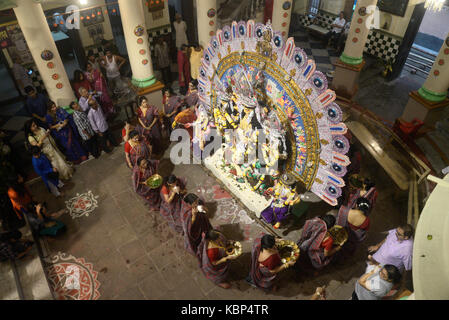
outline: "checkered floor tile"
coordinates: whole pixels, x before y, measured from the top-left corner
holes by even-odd
[[[290,35],[294,37],[296,46],[301,48],[305,51],[309,58],[313,59],[315,62],[318,70],[325,73],[334,70],[333,63],[339,56],[334,49],[326,47],[322,39],[317,38],[308,34],[308,33],[301,31],[297,31]]]

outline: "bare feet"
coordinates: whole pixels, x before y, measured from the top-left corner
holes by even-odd
[[[220,286],[220,287],[226,289],[228,289],[232,286],[228,283],[224,282],[217,285]]]

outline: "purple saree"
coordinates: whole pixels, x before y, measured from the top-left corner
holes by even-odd
[[[150,130],[143,128],[139,121],[139,123],[136,128],[140,135],[143,135],[146,139],[146,140],[150,142],[153,147],[153,152],[158,154],[161,150],[161,146],[162,134],[160,125],[158,117],[159,116],[158,112],[157,107],[150,105],[147,110],[145,114],[140,107],[137,110],[137,116],[139,120],[143,123],[145,127],[149,127],[153,123],[154,119],[158,119]]]
[[[164,196],[169,194],[169,190],[166,186],[162,186],[160,193],[161,202],[160,209],[160,213],[167,221],[169,226],[174,230],[179,233],[183,234],[183,226],[181,216],[182,202],[182,195],[176,194],[171,202],[169,203],[165,201]],[[184,189],[186,183],[184,178],[178,178],[177,184],[182,191]]]
[[[261,249],[261,238],[257,238],[254,242],[252,250],[251,261],[250,277],[253,284],[262,289],[270,289],[273,287],[276,276],[276,274],[271,273],[269,269],[265,266],[261,266],[259,261],[258,261]]]
[[[202,271],[206,278],[210,280],[217,285],[221,283],[225,282],[228,274],[229,266],[229,261],[225,262],[218,265],[214,265],[211,263],[207,252],[208,248],[208,243],[209,241],[205,239],[205,232],[202,235],[202,240],[198,247],[197,256],[199,260],[200,267]],[[219,260],[226,256],[225,248],[219,248]],[[225,237],[220,233],[219,241],[225,245],[227,241]]]
[[[324,257],[324,248],[321,247],[321,244],[326,235],[327,231],[326,223],[318,217],[314,218],[306,221],[300,238],[297,243],[302,253],[306,252],[314,268],[319,269],[324,267],[329,264],[333,257]]]
[[[133,170],[133,174],[132,176],[134,191],[142,197],[146,202],[149,206],[151,210],[159,210],[160,204],[160,197],[159,193],[161,188],[155,189],[151,189],[143,183],[156,172],[159,164],[159,160],[148,160],[148,166],[143,173],[140,169],[139,166],[135,165]]]
[[[192,224],[192,209],[191,205],[183,201],[182,200],[181,215],[182,223],[183,227],[185,247],[188,252],[197,257],[197,251],[198,247],[201,242],[202,238],[202,232],[206,233],[213,228],[206,214],[201,212],[197,213],[195,221]]]

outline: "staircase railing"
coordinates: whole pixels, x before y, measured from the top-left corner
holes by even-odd
[[[406,67],[413,73],[425,78],[427,77],[433,65],[436,58],[436,55],[429,52],[420,48],[419,46],[413,45],[405,64]]]

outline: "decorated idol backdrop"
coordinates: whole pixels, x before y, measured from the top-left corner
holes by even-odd
[[[344,183],[343,178],[350,162],[346,154],[349,149],[349,143],[343,135],[348,131],[342,120],[342,113],[339,107],[334,101],[336,97],[335,93],[329,89],[325,75],[316,69],[315,64],[301,48],[295,47],[294,39],[290,38],[284,43],[281,33],[272,31],[271,24],[256,24],[251,20],[247,22],[234,22],[215,33],[204,53],[198,87],[201,109],[207,111],[213,123],[222,134],[224,129],[234,129],[251,141],[251,129],[263,129],[268,135],[267,156],[270,160],[269,152],[276,152],[272,157],[286,161],[277,174],[287,173],[331,205],[336,205]],[[242,151],[241,157],[245,156],[244,152],[247,147],[244,143],[240,146],[234,146],[234,152]]]

